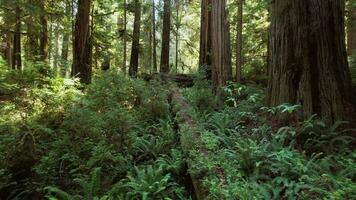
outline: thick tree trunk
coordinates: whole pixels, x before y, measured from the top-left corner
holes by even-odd
[[[163,21],[162,40],[162,46],[161,57],[160,72],[163,73],[169,73],[170,69],[169,63],[170,49],[170,40],[171,18],[170,13],[171,1],[169,0],[164,0],[164,12]]]
[[[211,54],[212,48],[211,27],[211,11],[212,1],[210,0],[202,0],[201,3],[201,18],[200,39],[200,47],[199,66],[200,70],[204,70],[206,73],[208,79],[211,79],[211,69],[212,61]]]
[[[243,40],[242,36],[243,30],[243,0],[238,0],[238,6],[237,23],[237,27],[236,46],[236,82],[240,83],[242,80],[242,67],[243,63],[242,50],[242,44]]]
[[[141,1],[139,0],[135,0],[135,11],[134,28],[133,33],[132,46],[130,64],[129,75],[133,77],[135,77],[137,76],[138,68],[139,54],[140,46],[139,42],[140,38],[140,34],[141,16]]]
[[[226,0],[220,0],[218,1],[213,1],[212,4],[212,51],[212,80],[215,92],[218,92],[220,87],[226,85],[227,75],[227,71],[229,68],[231,63],[229,54],[227,48],[231,48],[228,46],[229,42],[228,33],[226,33],[227,29],[227,15],[225,7],[226,5]]]
[[[13,50],[12,57],[13,55],[12,64],[12,68],[15,69],[21,70],[22,68],[21,49],[21,10],[19,6],[16,6],[15,11],[15,21],[16,19],[15,25],[15,29],[13,43]]]
[[[155,6],[155,0],[152,0],[152,31],[153,53],[153,70],[154,72],[158,72],[157,61],[157,53],[156,48],[157,44],[156,37],[156,16],[155,16],[156,14],[155,9],[156,11]]]
[[[91,0],[78,0],[78,10],[76,18],[73,49],[73,57],[72,76],[79,76],[81,82],[87,84],[91,82],[92,64],[92,48],[90,30],[90,20]]]
[[[316,113],[328,122],[333,122],[344,117],[344,110],[350,100],[351,90],[350,72],[348,67],[345,43],[344,22],[344,12],[345,4],[344,0],[275,0],[271,5],[271,28],[269,46],[269,65],[268,98],[267,96],[268,104],[272,106],[284,103],[300,104],[302,106],[301,113],[303,117],[309,116]]]

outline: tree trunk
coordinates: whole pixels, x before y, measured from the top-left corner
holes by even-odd
[[[226,5],[226,0],[221,0],[217,1],[213,1],[212,4],[212,51],[212,80],[215,92],[218,93],[220,88],[226,84],[227,76],[227,71],[229,67],[229,56],[227,48],[231,48],[227,45],[229,42],[228,33],[226,33],[227,29],[227,15],[225,7]]]
[[[40,1],[39,0],[40,11],[41,9],[40,20],[41,29],[40,34],[40,41],[39,56],[41,61],[47,61],[48,57],[48,19],[46,13],[46,1],[44,0]]]
[[[345,4],[344,0],[275,0],[271,5],[271,29],[269,41],[268,94],[267,100],[269,105],[273,106],[285,103],[299,104],[303,107],[300,110],[302,118],[317,114],[326,121],[331,123],[343,118],[345,109],[350,99],[351,85],[350,74],[348,66],[345,42],[344,15]]]
[[[68,28],[67,25],[64,29],[62,42],[61,55],[61,73],[63,77],[66,77],[68,61],[69,49],[70,38],[71,28]],[[72,21],[71,8],[72,6],[70,1],[68,1],[66,5],[66,18],[69,20],[67,21]]]
[[[30,10],[29,9],[28,14],[29,15],[25,21],[26,26],[27,30],[27,41],[25,44],[26,48],[25,49],[25,59],[33,62],[38,61],[39,57],[39,44],[38,40],[39,38],[38,23],[36,23],[37,12]],[[31,5],[35,7],[34,8],[38,9],[38,3],[40,3],[36,0],[29,0],[25,2]]]
[[[155,0],[152,0],[152,31],[153,53],[153,66],[154,72],[158,72],[157,61],[157,53],[156,48],[157,44],[156,37],[156,16],[155,16],[156,14],[155,9],[156,11],[155,6]]]
[[[243,27],[243,0],[238,0],[238,6],[237,23],[237,27],[236,46],[236,82],[240,83],[242,79],[242,67],[243,63],[242,48],[243,37],[242,39]]]
[[[176,3],[176,35],[175,48],[176,54],[175,61],[176,73],[178,73],[178,69],[179,55],[179,34],[180,22],[179,13],[180,5],[179,0],[176,0],[175,5]]]
[[[347,45],[348,43],[348,54],[350,55],[354,53],[356,53],[355,50],[356,52],[356,7],[355,3],[352,3],[355,1],[349,1],[348,18],[347,36],[348,38]]]
[[[12,64],[12,68],[15,69],[21,70],[22,68],[21,49],[21,10],[19,6],[16,6],[15,11],[15,18],[16,20],[15,25],[15,29],[13,43],[13,50],[12,57],[13,55]]]
[[[169,0],[164,0],[164,12],[163,21],[162,40],[162,48],[161,55],[160,72],[163,73],[169,73],[170,69],[169,63],[170,49],[170,29],[171,24],[170,13],[171,1]]]
[[[92,69],[91,65],[92,49],[91,45],[90,24],[90,20],[91,0],[78,0],[78,10],[76,18],[74,37],[73,52],[73,57],[72,76],[78,75],[81,82],[87,84],[91,82],[91,75]]]
[[[211,26],[211,11],[212,1],[210,0],[202,0],[201,3],[201,18],[200,39],[200,49],[199,62],[199,66],[200,70],[206,71],[206,75],[208,79],[211,79],[211,71],[212,59],[211,55],[212,47]]]
[[[225,60],[224,62],[226,67],[225,73],[226,71],[226,80],[228,81],[232,81],[233,79],[232,64],[231,59],[232,55],[231,50],[231,40],[230,25],[228,16],[228,12],[226,10],[225,15],[226,13],[225,17],[226,21],[225,22],[224,31],[223,31],[226,35],[225,34],[226,39],[224,40],[225,44],[224,50],[225,50],[224,58]]]
[[[140,34],[141,16],[141,1],[139,0],[135,0],[135,11],[134,28],[133,33],[132,46],[130,64],[129,74],[131,77],[135,77],[137,76],[138,68],[139,52],[140,46],[139,42],[140,38]]]
[[[124,0],[124,26],[123,41],[123,45],[124,47],[123,52],[124,50],[123,55],[124,53],[123,57],[123,61],[122,72],[123,70],[124,74],[126,74],[126,70],[127,54],[127,2],[128,1]]]

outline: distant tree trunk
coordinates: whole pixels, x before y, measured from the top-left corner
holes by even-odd
[[[155,9],[156,11],[155,6],[155,0],[152,0],[152,31],[153,53],[153,66],[154,72],[158,72],[157,61],[157,53],[156,48],[157,44],[156,37],[156,16],[155,16],[156,14]]]
[[[73,54],[73,58],[72,75],[74,76],[78,75],[81,82],[87,84],[91,82],[92,62],[92,48],[90,30],[90,20],[91,0],[78,0],[78,9],[76,19],[75,30],[74,35]]]
[[[356,52],[356,7],[355,3],[352,3],[355,1],[349,1],[348,18],[348,24],[347,31],[348,43],[347,41],[348,47],[348,54],[350,55],[354,53],[356,53],[355,50]]]
[[[164,12],[163,21],[162,40],[162,48],[161,55],[160,72],[163,73],[169,73],[170,69],[169,63],[170,49],[170,36],[171,22],[170,9],[171,5],[171,1],[169,0],[164,0]]]
[[[351,87],[350,72],[348,66],[345,42],[344,15],[345,4],[344,0],[275,0],[271,5],[271,29],[269,41],[268,94],[267,100],[269,105],[273,106],[285,103],[298,104],[302,105],[301,116],[305,117],[317,114],[326,121],[331,123],[344,118],[344,112],[350,101],[351,91]]]
[[[226,80],[228,81],[232,81],[233,79],[232,64],[231,59],[232,55],[231,50],[231,42],[230,25],[228,16],[228,12],[226,10],[225,15],[226,13],[225,20],[225,27],[224,25],[225,30],[223,31],[226,35],[225,43],[224,48],[225,52],[224,57],[225,61],[224,61],[226,68]]]
[[[70,36],[71,30],[71,26],[69,29],[67,25],[63,31],[62,45],[61,52],[61,73],[63,77],[65,77],[67,72],[68,59],[69,51]],[[70,20],[68,21],[72,21],[71,8],[72,6],[70,1],[67,1],[66,8],[66,18]]]
[[[54,39],[53,56],[53,67],[56,69],[58,69],[60,55],[59,54],[59,44],[60,46],[59,42],[60,28],[58,24],[57,25],[53,25],[55,26],[54,31],[54,36],[53,40]],[[42,49],[41,51],[43,51]]]
[[[138,68],[139,52],[140,46],[139,42],[140,38],[140,34],[141,16],[141,1],[139,0],[135,0],[135,11],[134,28],[133,33],[132,46],[130,64],[129,74],[131,77],[135,77],[137,76]]]
[[[13,38],[11,33],[7,32],[5,35],[4,41],[5,45],[5,47],[3,53],[3,57],[5,61],[6,61],[9,66],[12,66],[12,40]]]
[[[227,74],[226,70],[230,67],[231,62],[229,62],[229,54],[227,54],[228,50],[225,50],[230,46],[227,46],[229,38],[227,32],[226,34],[227,28],[227,15],[225,7],[226,5],[226,0],[221,0],[217,1],[213,1],[212,4],[212,51],[212,80],[215,92],[217,93],[219,92],[219,88],[225,85],[227,78]]]
[[[126,70],[127,54],[127,2],[128,1],[124,0],[124,25],[123,42],[124,50],[123,55],[124,53],[123,57],[123,61],[122,72],[123,70],[124,74],[126,74]]]
[[[243,4],[244,0],[238,0],[237,25],[236,47],[236,82],[240,83],[242,79],[242,67],[243,63],[242,50],[242,45],[243,40],[242,36],[243,30]]]
[[[44,0],[40,1],[39,2],[39,6],[41,11],[40,18],[40,23],[41,27],[40,34],[40,45],[39,52],[40,60],[43,61],[47,61],[48,57],[48,20],[46,12],[46,1]]]
[[[176,54],[175,61],[176,73],[178,73],[178,69],[179,55],[179,33],[180,23],[179,14],[180,4],[179,0],[177,0],[175,1],[176,7],[176,33],[175,50]]]
[[[16,6],[15,11],[15,21],[16,19],[15,25],[15,29],[13,43],[13,50],[12,57],[13,55],[12,64],[12,68],[15,69],[21,70],[22,68],[21,49],[21,10],[19,6]]]
[[[202,0],[201,3],[201,17],[200,38],[200,45],[199,66],[200,70],[204,70],[206,73],[208,79],[211,79],[211,75],[212,55],[211,57],[212,45],[211,24],[211,12],[212,0]]]
[[[39,41],[38,43],[39,37],[39,29],[38,24],[36,21],[37,13],[34,13],[37,11],[29,10],[29,15],[25,21],[26,26],[27,30],[27,40],[25,51],[25,59],[33,62],[38,61],[39,57]],[[35,8],[38,9],[38,3],[40,3],[36,0],[29,0],[25,3],[29,4]]]
[[[70,32],[68,28],[66,27],[65,26],[64,30],[62,42],[61,56],[62,62],[62,68],[64,68],[68,61],[69,48],[70,36]],[[69,21],[73,20],[72,19],[71,14],[71,7],[72,5],[68,2],[67,1],[66,8],[66,14],[69,19],[70,19]],[[62,73],[63,71],[65,74],[66,69],[62,69]]]

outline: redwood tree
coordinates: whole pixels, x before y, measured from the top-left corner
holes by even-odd
[[[90,20],[91,0],[78,0],[78,9],[76,17],[75,29],[74,34],[73,54],[73,58],[72,75],[74,76],[78,75],[81,82],[87,84],[91,82],[92,64],[92,50],[91,39],[90,24]]]
[[[139,0],[135,0],[135,11],[134,26],[132,42],[131,58],[130,61],[129,75],[133,77],[137,76],[138,69],[139,51],[140,46],[139,42],[140,38],[140,34],[141,16],[141,1]]]
[[[226,0],[220,0],[218,1],[212,1],[212,20],[211,27],[212,35],[211,33],[212,39],[212,80],[215,92],[218,92],[219,88],[225,85],[229,75],[228,74],[230,68],[231,68],[230,45],[228,30],[227,14],[226,9]]]
[[[242,41],[243,23],[243,1],[245,0],[239,0],[237,1],[238,3],[237,25],[236,46],[236,80],[237,82],[241,82],[242,78],[242,72],[241,74],[243,61],[242,58],[242,45],[243,39]]]
[[[171,1],[169,0],[164,0],[164,10],[163,21],[162,40],[161,60],[160,67],[160,72],[163,73],[168,73],[170,69],[169,68],[169,57],[170,43],[171,15],[170,11]]]
[[[200,41],[199,66],[201,70],[205,70],[208,79],[212,78],[211,77],[211,67],[212,63],[211,52],[212,48],[211,27],[211,8],[212,4],[211,0],[202,0],[201,3],[201,18],[200,37]]]
[[[344,111],[350,100],[351,88],[350,74],[348,66],[345,42],[344,16],[345,12],[345,4],[344,0],[275,0],[270,4],[271,20],[268,62],[269,63],[268,72],[269,77],[268,86],[268,95],[267,100],[269,105],[273,106],[285,103],[298,104],[302,105],[301,116],[305,117],[316,113],[328,122],[333,122],[344,117]]]

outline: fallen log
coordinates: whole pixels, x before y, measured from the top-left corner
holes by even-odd
[[[149,81],[156,79],[154,78],[159,78],[164,81],[169,81],[177,83],[178,86],[181,87],[192,87],[194,84],[195,75],[189,74],[169,74],[158,73],[154,74],[142,74],[141,76],[144,80]]]
[[[172,108],[173,113],[175,113],[176,117],[175,119],[178,125],[179,132],[180,136],[180,144],[184,153],[187,156],[185,157],[189,171],[193,171],[194,159],[189,158],[190,151],[194,149],[198,151],[200,156],[206,157],[208,158],[210,154],[209,150],[205,148],[192,116],[191,115],[192,109],[182,96],[178,89],[179,88],[172,88],[170,95],[170,101]],[[207,173],[203,171],[200,175],[190,174],[197,199],[200,200],[206,199],[209,193],[209,189],[204,186],[203,181]],[[215,168],[211,171],[218,175],[219,179],[222,184],[226,184],[227,180],[223,169],[219,168]]]

